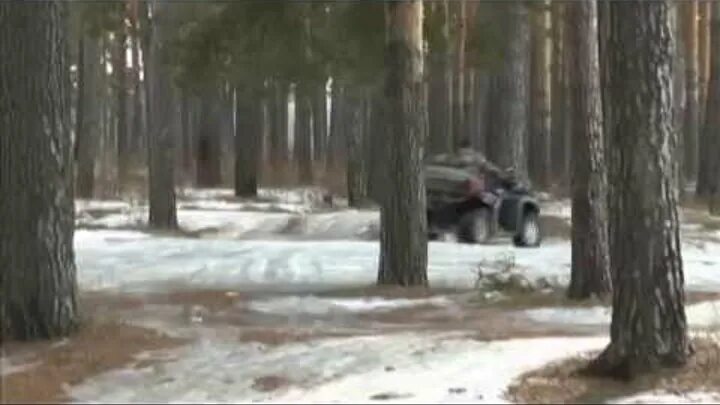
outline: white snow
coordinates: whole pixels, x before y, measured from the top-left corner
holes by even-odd
[[[557,324],[580,325],[609,325],[611,318],[611,309],[607,307],[596,306],[588,308],[574,308],[554,307],[530,309],[522,311],[524,315],[537,322]],[[707,301],[696,304],[686,306],[686,314],[689,326],[698,327],[720,326],[720,301]]]
[[[7,357],[0,355],[0,377],[4,377],[16,373],[24,372],[40,365],[40,361],[30,361],[24,360],[20,358],[16,358],[11,361],[11,359]]]
[[[247,305],[250,310],[261,312],[288,315],[301,313],[319,315],[324,315],[342,312],[379,312],[424,305],[446,306],[451,304],[450,300],[444,296],[422,299],[387,299],[378,297],[366,298],[328,298],[311,296],[292,296],[252,301]]]
[[[586,351],[600,349],[606,344],[607,338],[554,338],[483,342],[468,339],[455,335],[425,333],[421,335],[406,333],[391,335],[327,339],[318,341],[292,344],[274,348],[256,344],[229,343],[210,339],[170,352],[177,360],[142,369],[129,368],[106,373],[73,388],[71,393],[77,401],[128,403],[194,403],[205,402],[228,403],[268,402],[281,403],[364,403],[381,402],[424,403],[456,403],[460,402],[491,403],[505,402],[504,393],[509,383],[520,374],[552,361]],[[254,379],[263,376],[287,378],[291,383],[290,387],[267,393],[259,392],[253,388]],[[374,395],[391,393],[401,395],[391,400],[371,400]]]
[[[720,402],[720,393],[705,392],[671,393],[663,391],[650,391],[627,397],[620,398],[607,403],[624,404],[715,404]]]

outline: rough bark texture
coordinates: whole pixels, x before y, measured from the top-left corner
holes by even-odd
[[[690,0],[682,3],[682,16],[684,36],[685,86],[685,102],[683,130],[683,171],[685,178],[691,178],[696,175],[698,168],[698,151],[699,113],[698,66],[698,0]]]
[[[220,125],[222,106],[220,104],[221,95],[218,87],[210,87],[204,91],[201,101],[200,110],[200,127],[198,132],[196,164],[197,176],[197,186],[202,187],[219,187],[222,181],[221,160],[221,125]]]
[[[530,24],[527,6],[524,2],[517,0],[507,1],[508,23],[508,41],[505,65],[501,77],[502,110],[500,131],[496,134],[501,137],[501,146],[497,161],[502,168],[514,168],[516,175],[523,180],[528,178],[528,164],[526,142],[528,138],[530,83]]]
[[[0,69],[0,196],[0,264],[0,343],[12,339],[28,340],[52,338],[68,335],[78,325],[77,287],[73,245],[74,221],[73,186],[73,164],[70,127],[70,86],[66,56],[66,3],[59,1],[31,2],[0,2],[0,54],[4,56]],[[28,38],[36,39],[30,47]]]
[[[610,2],[610,34],[608,49],[608,65],[611,69],[610,96],[611,117],[610,130],[609,179],[613,186],[610,202],[610,246],[614,293],[610,344],[591,366],[597,372],[628,378],[658,367],[684,365],[690,352],[684,304],[684,286],[679,233],[677,179],[679,169],[676,158],[678,135],[672,127],[672,63],[675,47],[667,1],[648,2]]]
[[[368,177],[366,153],[365,149],[367,128],[365,100],[356,94],[351,96],[346,97],[344,112],[346,115],[347,135],[346,133],[347,145],[346,149],[347,161],[347,171],[346,176],[348,196],[348,202],[350,206],[355,207],[361,206],[367,202],[368,192]]]
[[[549,187],[551,183],[550,171],[551,167],[551,151],[552,147],[551,140],[551,63],[551,40],[549,6],[548,2],[542,1],[533,13],[532,56],[531,84],[532,88],[531,107],[530,153],[529,160],[531,177],[535,184],[545,187]]]
[[[313,180],[312,159],[312,129],[311,125],[312,107],[311,105],[312,101],[308,89],[300,85],[296,87],[295,99],[294,156],[295,166],[297,170],[299,183],[307,185],[312,184]]]
[[[95,190],[95,172],[96,158],[101,132],[102,111],[100,101],[100,84],[102,71],[101,66],[101,48],[99,39],[91,37],[83,32],[82,36],[81,53],[82,57],[79,74],[80,80],[79,118],[78,129],[76,136],[77,166],[77,176],[76,193],[79,198],[92,198]]]
[[[381,243],[378,278],[378,284],[409,286],[416,285],[427,285],[427,233],[425,187],[422,169],[425,139],[425,109],[423,59],[423,3],[417,0],[387,2],[388,30],[386,49],[385,101],[386,105],[386,146],[388,153],[385,163],[386,177],[381,206]]]
[[[706,119],[704,127],[703,144],[703,148],[714,152],[712,156],[708,156],[709,163],[709,171],[714,175],[710,176],[713,180],[709,191],[710,197],[710,212],[714,215],[720,215],[720,164],[717,157],[720,156],[720,2],[713,2],[711,14],[712,18],[711,27],[711,46],[714,51],[711,54],[710,80],[708,88],[708,99]]]
[[[570,83],[574,119],[571,180],[572,194],[572,257],[571,280],[567,295],[573,299],[582,299],[594,296],[604,296],[611,291],[607,218],[607,179],[604,150],[598,43],[597,4],[595,0],[579,0],[568,4],[567,26],[571,31],[569,47],[574,74]]]
[[[170,74],[162,65],[160,60],[168,30],[167,22],[169,7],[166,1],[160,0],[153,0],[153,18],[149,27],[150,39],[146,57],[146,68],[148,87],[148,101],[151,112],[148,117],[149,130],[148,143],[149,150],[148,157],[149,179],[148,184],[149,206],[149,227],[157,229],[177,229],[177,219],[175,185],[175,143],[177,126],[173,125],[175,118],[179,113]]]
[[[246,93],[238,92],[236,104],[235,149],[235,195],[239,197],[257,197],[258,181],[258,172],[260,161],[262,143],[263,115],[260,97],[252,97]]]
[[[453,91],[452,53],[450,45],[450,16],[448,0],[445,0],[436,5],[443,23],[441,31],[441,37],[435,49],[430,49],[429,59],[430,63],[429,100],[428,106],[429,110],[429,152],[433,154],[450,152],[453,147]]]

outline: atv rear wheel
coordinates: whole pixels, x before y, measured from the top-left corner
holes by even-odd
[[[539,222],[538,214],[532,210],[524,214],[518,233],[513,238],[514,244],[519,247],[536,247],[540,245],[542,237]]]
[[[481,207],[465,213],[460,219],[457,234],[458,239],[462,242],[483,244],[488,242],[493,237],[493,228],[492,223],[493,217],[491,211],[485,207]]]

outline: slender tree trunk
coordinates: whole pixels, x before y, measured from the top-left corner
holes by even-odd
[[[699,8],[698,33],[698,72],[699,102],[700,116],[699,120],[701,124],[705,122],[705,109],[707,104],[708,84],[710,73],[710,56],[711,52],[710,43],[710,22],[712,14],[712,7],[713,1],[709,0],[700,0]],[[703,145],[701,140],[699,140],[699,149],[703,151]]]
[[[491,118],[489,114],[491,103],[490,99],[491,81],[491,75],[485,71],[480,71],[476,73],[475,86],[475,108],[471,115],[474,119],[473,124],[474,135],[473,140],[474,149],[487,154],[487,140],[491,135],[487,129],[487,123]]]
[[[517,0],[507,1],[509,39],[505,67],[501,75],[502,94],[504,95],[502,102],[501,128],[498,134],[501,138],[501,147],[498,162],[501,167],[506,168],[513,167],[518,178],[528,180],[526,139],[528,139],[529,106],[530,90],[529,86],[530,72],[530,27],[527,7],[525,3]]]
[[[0,194],[0,243],[0,342],[12,339],[26,340],[45,339],[65,336],[75,330],[79,321],[77,303],[77,286],[73,244],[74,224],[73,179],[73,165],[70,125],[70,94],[67,58],[66,3],[61,1],[39,2],[0,2],[0,54],[4,56],[0,68]],[[36,39],[32,44],[27,43],[28,38]]]
[[[122,193],[128,182],[129,165],[128,160],[130,156],[130,150],[128,124],[128,82],[127,77],[128,73],[126,63],[126,48],[127,34],[121,29],[117,34],[114,59],[114,68],[117,102],[117,113],[118,117],[117,132],[117,162],[118,184],[118,190]]]
[[[274,96],[269,104],[270,120],[270,160],[275,167],[288,163],[288,117],[288,85],[282,82],[277,82],[273,84],[274,92]]]
[[[568,94],[565,77],[566,67],[566,60],[565,55],[567,48],[565,30],[566,32],[565,13],[566,3],[555,1],[551,2],[552,23],[552,31],[553,41],[551,97],[551,133],[552,151],[551,155],[553,184],[564,184],[567,174],[564,164],[565,158],[565,125],[567,112],[564,105]]]
[[[170,27],[162,20],[169,15],[169,6],[165,0],[153,0],[153,20],[148,27],[149,42],[146,51],[148,102],[150,109],[148,116],[149,131],[148,142],[149,150],[148,157],[149,179],[148,185],[149,205],[149,227],[157,229],[174,229],[178,227],[177,220],[175,186],[175,143],[177,126],[173,125],[175,116],[179,113],[174,95],[170,74],[161,65],[160,59]]]
[[[452,3],[456,7],[455,14],[455,53],[453,82],[453,102],[454,106],[452,111],[453,133],[453,151],[458,149],[467,141],[464,139],[466,99],[465,98],[465,82],[466,78],[465,65],[465,47],[467,32],[467,6],[465,0],[457,0]]]
[[[295,101],[295,125],[294,156],[299,183],[306,185],[312,184],[313,180],[312,159],[312,129],[311,125],[312,107],[311,105],[312,101],[309,90],[302,85],[296,86]]]
[[[203,92],[200,109],[200,126],[198,134],[197,157],[196,156],[197,184],[200,187],[210,188],[220,186],[222,182],[221,157],[221,128],[220,121],[221,117],[220,92],[216,86],[211,86]]]
[[[714,215],[720,215],[720,171],[720,164],[718,160],[720,149],[720,3],[712,2],[711,21],[711,46],[713,50],[711,54],[710,80],[708,88],[708,99],[706,119],[704,127],[703,143],[703,147],[715,152],[712,155],[707,157],[710,163],[709,171],[715,175],[711,176],[714,180],[709,191],[710,197],[710,213]]]
[[[441,37],[437,42],[435,49],[430,48],[430,73],[429,98],[434,101],[429,104],[429,150],[431,154],[446,153],[452,151],[454,142],[453,137],[453,90],[452,81],[453,77],[452,68],[452,53],[450,41],[450,13],[448,0],[434,4],[442,22]]]
[[[77,158],[77,179],[76,192],[78,197],[89,199],[93,197],[95,189],[95,169],[98,146],[101,135],[102,110],[100,105],[101,58],[101,49],[99,40],[83,34],[82,47],[82,67],[80,72],[82,93],[80,94],[81,112],[81,120],[76,138]]]
[[[681,3],[683,7],[682,24],[684,33],[685,65],[685,101],[683,135],[684,154],[683,159],[683,172],[684,178],[691,178],[695,176],[698,170],[698,150],[699,116],[698,69],[698,0],[691,0]]]
[[[551,152],[552,148],[551,139],[551,66],[550,62],[551,48],[549,3],[543,0],[533,14],[532,74],[531,83],[532,87],[530,144],[531,148],[530,159],[530,171],[533,182],[545,188],[549,187],[551,183]]]
[[[704,117],[704,128],[700,137],[700,145],[702,145],[700,152],[697,176],[696,189],[696,196],[703,198],[708,197],[712,192],[714,179],[718,177],[717,172],[714,167],[717,156],[713,147],[717,135],[713,132],[708,130],[708,127],[714,119],[720,109],[716,109],[711,100],[714,91],[713,86],[713,69],[712,64],[716,54],[720,53],[717,49],[713,50],[714,46],[712,36],[714,34],[712,25],[715,21],[714,9],[709,12],[707,17],[710,19],[710,40],[706,56],[710,61],[709,77],[710,79],[705,96],[706,102]],[[706,69],[702,66],[707,64],[704,60],[701,64],[701,72]],[[714,8],[715,2],[711,2]],[[701,46],[701,50],[705,48]]]
[[[316,162],[324,162],[326,156],[327,142],[327,99],[326,82],[324,81],[315,86],[312,102],[313,142],[313,160]]]
[[[193,108],[193,104],[187,90],[182,90],[180,97],[181,131],[181,152],[180,156],[183,178],[186,180],[192,177],[193,169],[193,137],[194,132]]]
[[[572,203],[572,258],[571,279],[567,295],[573,299],[584,299],[593,296],[603,297],[611,291],[607,219],[607,180],[604,148],[598,43],[597,4],[595,0],[579,0],[568,4],[567,26],[571,31],[569,47],[571,65],[575,67],[570,86],[574,117],[572,167],[571,173]]]
[[[144,90],[140,76],[143,71],[143,63],[140,52],[142,37],[142,33],[140,29],[140,16],[138,15],[144,7],[138,7],[137,3],[133,9],[132,23],[133,29],[131,57],[133,68],[133,111],[132,134],[132,150],[134,155],[140,155],[144,149],[146,128],[143,120],[144,110]]]
[[[386,137],[387,158],[385,162],[386,178],[381,207],[381,243],[379,265],[378,283],[404,286],[427,285],[427,233],[425,187],[422,169],[425,138],[425,109],[423,59],[423,2],[416,0],[385,2],[388,20],[388,32],[386,48],[386,66],[385,91],[387,128]]]
[[[368,174],[366,162],[366,152],[365,148],[366,140],[365,100],[357,94],[348,95],[345,99],[344,113],[346,114],[347,136],[346,156],[348,156],[346,177],[348,197],[348,202],[351,207],[356,207],[361,206],[367,202],[368,190]]]
[[[258,172],[262,150],[262,124],[263,120],[262,105],[259,97],[251,97],[249,94],[237,91],[236,110],[235,145],[235,195],[239,197],[257,197],[258,181]]]
[[[610,246],[614,293],[610,345],[590,366],[595,372],[628,378],[658,367],[684,365],[690,352],[684,304],[684,288],[677,203],[678,193],[676,176],[680,175],[676,157],[678,136],[672,126],[672,61],[675,51],[668,1],[648,2],[610,2],[610,40],[608,44],[608,65],[611,69],[610,83],[611,133],[609,161],[610,172],[609,181],[613,183],[610,212]]]
[[[330,126],[326,166],[326,170],[330,171],[339,167],[341,163],[346,159],[345,155],[346,143],[343,119],[344,115],[344,97],[342,85],[335,79],[333,79],[331,90],[331,99]]]

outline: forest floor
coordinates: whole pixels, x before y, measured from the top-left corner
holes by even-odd
[[[609,305],[603,302],[568,302],[562,293],[569,279],[569,202],[543,201],[544,244],[538,249],[516,249],[506,236],[485,247],[433,241],[429,249],[429,289],[376,288],[378,212],[325,205],[316,190],[263,190],[258,200],[236,200],[230,190],[185,190],[180,197],[179,220],[182,230],[171,235],[144,232],[145,207],[132,201],[79,201],[75,242],[85,327],[75,336],[58,342],[5,345],[0,358],[0,402],[213,402],[466,403],[535,402],[716,402],[720,397],[714,394],[713,353],[709,348],[680,376],[626,387],[577,379],[572,372],[587,353],[600,350],[608,343]],[[714,337],[720,321],[720,226],[698,208],[683,210],[683,256],[688,294],[687,314],[691,328],[699,337]]]

